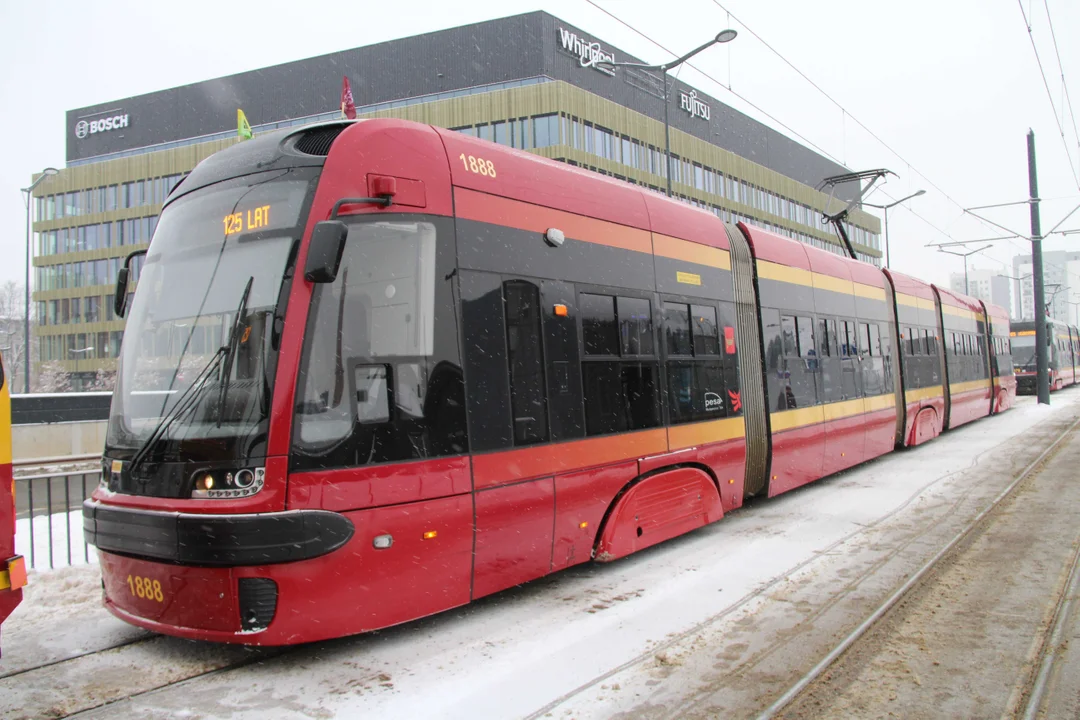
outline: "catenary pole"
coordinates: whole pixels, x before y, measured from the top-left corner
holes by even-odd
[[[23,391],[26,395],[30,393],[30,269],[32,254],[31,211],[33,185],[26,192],[26,252],[24,294],[24,332],[23,365],[24,384]]]
[[[1047,328],[1045,302],[1040,216],[1037,182],[1035,151],[1035,139],[1033,130],[1029,130],[1027,141],[1029,180],[1031,236],[1034,295],[1034,305],[1038,404],[1049,404],[1049,396],[1047,338]]]

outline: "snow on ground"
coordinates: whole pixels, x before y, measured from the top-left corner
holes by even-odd
[[[97,564],[97,557],[95,549],[84,542],[82,508],[65,513],[63,512],[34,516],[32,526],[29,518],[21,518],[16,521],[16,553],[24,556],[28,568],[32,567],[38,571],[75,565]],[[50,536],[52,540],[50,549]]]
[[[101,575],[97,562],[93,564],[41,572],[30,571],[22,602],[3,625],[0,640],[3,654],[0,658],[0,676],[113,646],[149,634],[115,618],[104,609],[101,600]]]
[[[961,474],[984,456],[1041,422],[1080,409],[1080,392],[1055,393],[1053,408],[1042,408],[1026,397],[1011,412],[954,431],[923,447],[893,455],[827,481],[735,512],[716,524],[613,563],[580,566],[482,600],[464,608],[377,633],[302,647],[230,672],[217,673],[103,708],[94,717],[174,717],[183,714],[200,718],[345,717],[505,718],[527,716],[598,676],[609,673],[656,648],[667,639],[722,618],[743,600],[882,519],[909,510],[933,494],[961,492],[973,476]],[[6,639],[34,618],[33,612],[14,616],[5,624],[5,661],[20,663]],[[77,602],[63,625],[53,615],[60,645],[69,642],[63,635],[83,613],[104,613]],[[94,645],[93,630],[87,622],[68,644]],[[45,586],[47,576],[89,570],[73,568],[35,576]],[[95,620],[103,635],[117,630]]]

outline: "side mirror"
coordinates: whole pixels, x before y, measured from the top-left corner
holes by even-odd
[[[149,250],[136,250],[129,254],[125,259],[123,265],[119,270],[117,274],[117,281],[114,299],[114,310],[117,317],[124,317],[126,311],[127,299],[127,291],[129,280],[130,270],[130,266],[133,259],[139,256],[145,256]]]
[[[114,310],[117,317],[124,317],[126,310],[127,292],[129,273],[128,267],[123,267],[118,272],[114,300]]]
[[[348,232],[347,226],[343,222],[336,220],[329,220],[317,223],[312,233],[307,256],[305,270],[305,279],[314,283],[330,283],[335,281],[342,257]]]

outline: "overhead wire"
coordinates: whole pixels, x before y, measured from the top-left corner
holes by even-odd
[[[722,4],[719,0],[711,0],[715,5],[726,13],[732,19],[739,23],[744,29],[791,69],[819,92],[842,112],[845,122],[848,117],[890,152],[907,165],[909,169],[925,180],[932,187],[948,200],[962,211],[966,209],[962,205],[929,178],[874,132],[804,72]],[[1069,104],[1069,110],[1073,120],[1075,134],[1076,128],[1076,119],[1072,111],[1071,98],[1068,94],[1064,76],[1064,70],[1058,53],[1058,62],[1066,97]],[[950,234],[929,221],[912,208],[904,206],[906,210],[947,237],[952,238]],[[1021,253],[1030,251],[1011,238],[1008,242]],[[1072,170],[1072,159],[1066,144],[1066,153],[1069,158],[1070,170]],[[1057,52],[1057,45],[1051,21],[1051,33],[1054,38],[1055,52]],[[974,216],[984,225],[990,227],[984,219]],[[1059,122],[1059,130],[1062,134],[1063,141],[1065,141],[1064,133]],[[1043,78],[1049,95],[1049,88],[1044,74]],[[1080,146],[1080,134],[1077,134],[1078,144]],[[891,198],[887,192],[883,190],[883,194]],[[1047,4],[1047,15],[1049,20],[1049,9]],[[1032,30],[1028,24],[1029,34]],[[1075,180],[1077,175],[1073,170]],[[1032,37],[1033,48],[1035,42]],[[1025,13],[1025,23],[1027,18]]]
[[[1077,141],[1078,155],[1078,162],[1080,162],[1080,133],[1077,128],[1076,116],[1074,112],[1065,76],[1064,67],[1062,62],[1048,3],[1048,0],[1044,0],[1044,6],[1046,10],[1047,18],[1052,38],[1061,78],[1063,92],[1072,122],[1075,137]]]
[[[838,164],[847,167],[844,162],[741,94],[692,63],[686,61],[687,65],[718,86],[723,88],[758,112],[820,153]],[[624,20],[598,4],[593,0],[586,0],[586,2],[653,45],[674,57],[678,57],[675,53],[662,44]],[[937,232],[950,239],[954,239],[951,235],[909,207],[903,208]],[[883,194],[894,200],[886,191],[882,190]],[[935,188],[938,187],[928,180]],[[922,173],[916,173],[925,178]],[[960,205],[950,198],[953,203]],[[745,27],[745,23],[739,22]]]
[[[954,205],[962,211],[966,208],[962,205],[897,151],[821,87],[745,23],[736,16],[718,0],[711,0],[714,4],[742,26],[745,30],[837,107],[841,110],[845,118],[848,117],[897,158],[903,162],[916,174]],[[910,208],[904,208],[926,223],[951,239],[951,235],[934,225]]]
[[[1025,23],[1041,77],[1050,103],[1069,163],[1070,171],[1078,188],[1080,188],[1080,178],[1073,163],[1072,157],[1062,124],[1058,113],[1040,56],[1034,38],[1032,26],[1027,13],[1024,9],[1022,0],[1017,1]]]
[[[841,160],[777,118],[712,76],[704,72],[691,63],[684,63],[700,73],[719,86],[724,88],[778,125],[838,164],[844,165]],[[677,55],[644,33],[596,3],[594,0],[586,0],[586,2],[610,17],[614,20],[652,44],[677,58]]]
[[[713,4],[722,10],[732,19],[739,23],[744,29],[784,63],[819,92],[841,111],[845,120],[849,117],[859,126],[891,153],[907,165],[909,169],[923,179],[963,213],[965,209],[961,204],[912,164],[882,138],[872,130],[841,103],[832,96],[792,62],[734,14],[718,0],[712,0]],[[948,238],[953,239],[949,233],[939,228],[910,207],[903,208]],[[1025,252],[1025,248],[1011,238],[1008,242],[1021,252]],[[983,218],[973,216],[985,226],[991,227]],[[1064,84],[1064,73],[1062,68],[1062,76]],[[887,192],[882,191],[885,195],[890,197]],[[1071,113],[1071,99],[1069,99]],[[1059,55],[1059,68],[1061,67]],[[1075,115],[1073,119],[1075,128]]]

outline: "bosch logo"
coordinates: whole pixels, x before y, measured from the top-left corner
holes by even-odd
[[[81,120],[75,125],[75,135],[80,139],[87,137],[89,135],[129,127],[129,114],[123,114],[89,121]]]

